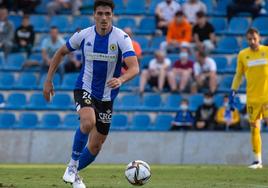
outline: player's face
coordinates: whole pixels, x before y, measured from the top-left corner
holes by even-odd
[[[260,44],[260,36],[256,33],[252,33],[254,34],[247,34],[247,39],[249,47],[254,50],[257,50]]]
[[[94,13],[94,17],[97,31],[102,32],[109,31],[112,25],[112,21],[113,15],[112,9],[108,6],[98,6],[95,11]]]

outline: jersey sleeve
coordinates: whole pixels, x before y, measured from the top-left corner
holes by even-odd
[[[83,31],[78,32],[74,33],[68,40],[67,39],[66,46],[69,50],[70,51],[76,51],[74,50],[79,49],[83,38],[82,35],[83,37]]]
[[[133,48],[132,42],[130,38],[127,34],[122,32],[118,37],[118,43],[119,47],[122,51],[123,58],[125,58],[131,56],[136,56]]]

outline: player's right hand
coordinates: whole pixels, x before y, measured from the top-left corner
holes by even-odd
[[[43,93],[44,97],[46,100],[46,101],[50,102],[52,98],[53,95],[54,97],[54,90],[53,83],[50,81],[45,81],[43,89]]]
[[[235,98],[236,94],[237,94],[235,90],[231,90],[230,94],[229,95],[229,106],[232,112],[233,111],[235,110]]]

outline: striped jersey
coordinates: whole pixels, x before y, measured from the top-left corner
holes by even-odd
[[[119,28],[113,27],[109,33],[104,36],[98,34],[94,25],[72,35],[70,39],[66,43],[67,48],[71,51],[79,49],[82,51],[82,67],[79,75],[77,79],[75,89],[83,89],[89,92],[93,97],[103,101],[110,101],[114,99],[117,95],[119,91],[119,88],[115,89],[112,89],[107,86],[107,83],[111,78],[120,76],[122,63],[123,59],[129,56],[135,56],[135,54],[130,37],[123,31]]]

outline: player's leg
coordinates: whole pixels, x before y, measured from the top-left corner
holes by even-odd
[[[177,71],[173,69],[174,70],[169,71],[167,75],[168,82],[169,86],[170,87],[172,92],[175,92],[177,89],[176,79],[175,74],[176,76]]]
[[[217,85],[217,76],[215,72],[211,72],[209,75],[209,86],[210,92],[214,93],[216,91]]]
[[[180,79],[181,77],[179,89],[180,91],[184,91],[190,79],[192,74],[191,72],[187,70],[187,71],[185,70],[183,71],[181,71],[181,75]]]
[[[158,81],[158,90],[161,91],[163,90],[164,84],[165,83],[167,70],[165,69],[161,69],[159,74]]]
[[[144,91],[145,85],[146,85],[149,78],[149,72],[146,68],[145,70],[143,70],[141,74],[140,83],[139,92],[142,94]]]

